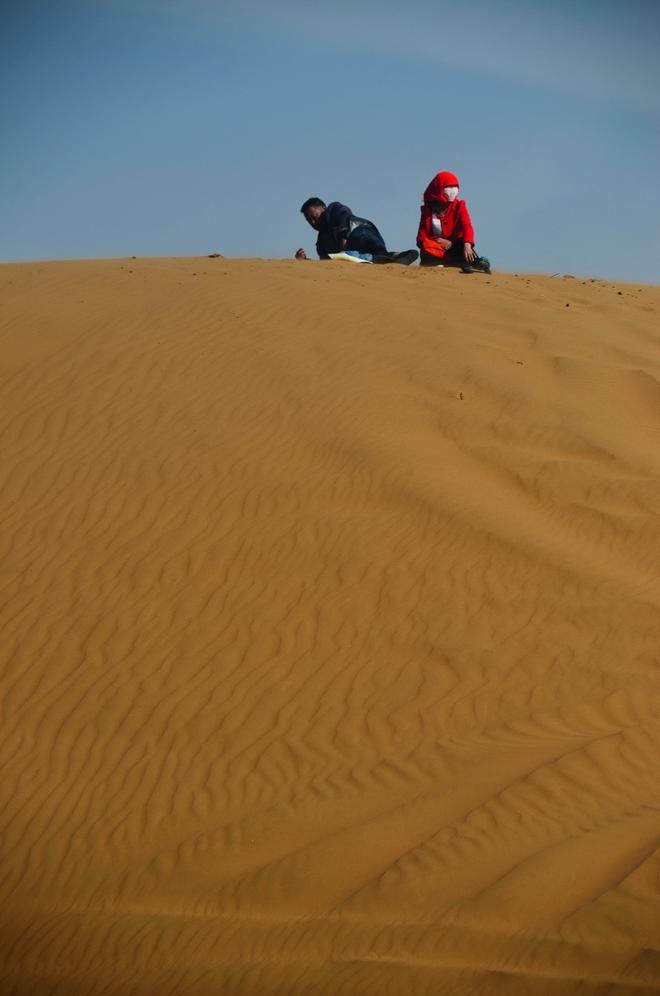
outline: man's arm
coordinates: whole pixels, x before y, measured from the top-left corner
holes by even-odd
[[[351,209],[347,206],[339,202],[332,202],[327,208],[325,214],[325,224],[333,239],[337,246],[337,250],[343,249],[350,234],[350,223],[352,215]]]

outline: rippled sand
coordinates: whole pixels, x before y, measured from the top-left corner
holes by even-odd
[[[8,264],[0,267],[1,639],[2,650],[0,944],[4,996],[442,996],[658,993],[660,974],[660,289],[573,279],[292,262],[203,259]]]

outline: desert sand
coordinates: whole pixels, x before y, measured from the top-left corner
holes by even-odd
[[[2,599],[0,958],[3,996],[458,996],[658,993],[660,980],[660,288],[561,276],[483,275],[332,263],[201,258],[11,264],[0,267]]]

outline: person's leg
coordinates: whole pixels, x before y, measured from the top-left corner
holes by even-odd
[[[438,266],[461,267],[465,265],[464,250],[464,242],[461,240],[455,240],[450,248],[441,256],[435,256],[423,250],[420,253],[420,266]]]
[[[445,253],[442,261],[444,265],[452,267],[463,267],[466,263],[464,255],[464,243],[462,239],[457,239],[452,242],[451,248]]]
[[[362,224],[353,229],[347,241],[346,249],[363,253],[369,253],[373,255],[386,255],[388,251],[382,237],[374,225]]]
[[[464,252],[465,244],[463,240],[457,239],[453,243],[450,249],[446,254],[443,261],[447,266],[460,267],[465,273],[480,272],[490,274],[491,270],[489,260],[485,257],[481,256],[477,253],[476,246],[472,246],[475,252],[475,258],[472,262],[468,262],[465,257]]]
[[[436,256],[421,249],[420,252],[420,266],[433,267],[443,267],[443,257]]]
[[[384,241],[376,226],[371,223],[366,223],[356,227],[351,233],[347,242],[346,249],[348,250],[371,254],[373,262],[382,264],[389,263],[396,263],[408,266],[417,260],[418,254],[416,250],[409,250],[402,252],[392,252],[388,251]]]

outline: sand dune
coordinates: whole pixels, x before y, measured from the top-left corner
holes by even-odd
[[[290,262],[229,261],[221,258],[44,263],[0,266],[2,598],[0,958],[4,994],[94,996],[440,996],[658,993],[660,986],[660,289],[574,279]]]

